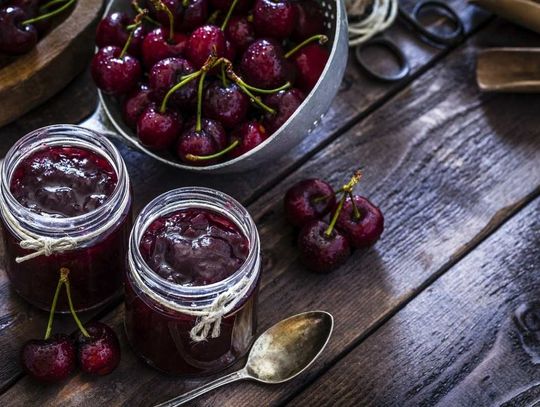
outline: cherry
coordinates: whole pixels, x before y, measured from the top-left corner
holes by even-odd
[[[219,58],[225,56],[226,48],[225,38],[222,30],[218,27],[214,25],[205,25],[195,29],[189,38],[187,43],[186,54],[191,63],[198,69],[202,67],[211,55]]]
[[[245,51],[249,45],[255,41],[255,31],[252,23],[248,21],[247,17],[239,16],[232,16],[225,30],[225,34],[226,38],[230,41],[235,48],[241,52]]]
[[[263,124],[269,133],[273,133],[281,127],[286,122],[302,103],[305,98],[303,92],[295,88],[290,88],[292,89],[285,90],[269,95],[264,98],[264,103],[270,107],[276,110],[276,114],[266,113],[263,120]]]
[[[149,76],[149,85],[152,91],[151,98],[157,103],[161,103],[163,99],[170,89],[179,82],[181,78],[195,72],[195,70],[188,60],[181,58],[167,58],[155,64],[151,70]],[[196,103],[197,88],[195,82],[189,82],[173,93],[170,97],[171,104],[180,107],[191,107]]]
[[[147,68],[151,68],[156,63],[166,58],[180,56],[184,54],[185,49],[187,42],[187,37],[180,33],[174,33],[171,39],[170,31],[161,27],[155,29],[146,35],[142,44],[142,56],[144,64]]]
[[[111,45],[119,47],[123,47],[128,39],[130,32],[127,28],[132,22],[130,18],[126,13],[117,12],[111,14],[102,20],[100,22],[97,28],[96,35],[96,44],[99,48]],[[141,52],[141,48],[145,35],[145,30],[143,26],[139,26],[134,29],[133,38],[128,49],[128,53],[135,56],[139,56]]]
[[[282,85],[290,79],[292,70],[289,62],[285,59],[282,47],[276,41],[264,39],[259,39],[251,44],[244,53],[241,58],[240,65],[240,71],[246,81],[251,85],[264,89],[275,88]]]
[[[76,340],[78,349],[77,354],[80,366],[82,371],[90,374],[101,375],[106,375],[112,372],[116,368],[120,361],[121,354],[119,341],[115,332],[106,324],[99,322],[93,322],[86,325],[86,330],[90,337],[86,337],[82,332],[77,333]]]
[[[36,46],[38,39],[38,33],[35,27],[31,24],[21,24],[28,19],[28,14],[21,8],[15,7],[0,8],[0,53],[4,53],[10,55],[20,55],[28,52]]]
[[[224,58],[225,58],[230,61],[234,61],[236,58],[237,51],[235,46],[227,39],[225,41],[225,49]],[[209,71],[213,73],[217,72],[217,68],[216,67],[216,69]]]
[[[183,11],[183,0],[161,0],[160,2],[150,1],[147,2],[147,7],[154,19],[155,19],[164,26],[168,27],[170,22],[169,13],[165,10],[160,8],[163,6],[167,8],[171,13],[176,26],[180,22],[182,17]]]
[[[384,228],[384,218],[380,209],[365,198],[360,196],[353,196],[354,200],[348,199],[344,204],[340,215],[337,221],[336,226],[348,239],[352,246],[356,248],[361,248],[373,245],[380,237]]]
[[[301,262],[309,269],[318,273],[327,273],[335,269],[344,263],[349,256],[351,252],[349,243],[346,237],[334,229],[330,228],[328,224],[320,220],[312,220],[305,224],[300,231],[298,238],[298,244]]]
[[[232,128],[243,122],[249,109],[250,103],[249,97],[241,90],[239,86],[234,83],[230,83],[225,86],[216,80],[206,88],[204,99],[204,111],[206,116],[212,119],[219,121],[226,128]]]
[[[21,351],[21,359],[24,370],[27,374],[38,381],[47,382],[58,382],[67,378],[73,371],[76,365],[76,349],[74,343],[67,335],[62,334],[58,334],[46,339],[36,340],[30,340],[25,343]]]
[[[133,129],[136,129],[137,122],[140,116],[147,107],[151,103],[150,94],[151,93],[149,87],[145,84],[140,84],[138,88],[131,93],[126,99],[123,104],[122,112],[123,118],[126,124]]]
[[[304,0],[301,2],[294,3],[293,6],[296,10],[297,20],[291,36],[293,40],[299,42],[315,35],[320,34],[326,31],[324,26],[325,20],[323,12],[318,3],[313,0]]]
[[[190,155],[197,156],[209,156],[219,152],[225,148],[227,143],[226,133],[220,123],[211,119],[201,118],[201,126],[198,131],[196,121],[193,121],[188,125],[180,137],[177,147],[177,154],[182,161],[189,164],[200,166],[213,164],[217,160],[206,160],[202,161],[190,159]]]
[[[96,84],[104,93],[112,95],[121,95],[127,93],[136,86],[142,75],[142,70],[139,61],[135,58],[127,54],[120,47],[108,46],[99,50],[94,56],[91,63],[91,70],[92,76]]]
[[[296,227],[300,227],[310,221],[320,219],[331,211],[335,206],[336,202],[334,190],[327,182],[319,179],[305,179],[293,185],[287,192],[284,199],[284,206],[285,214],[289,222]]]
[[[202,25],[207,21],[208,17],[208,0],[189,0],[183,11],[181,22],[180,29],[186,31],[191,31],[198,27]]]
[[[140,115],[137,125],[137,134],[143,145],[153,150],[164,150],[173,146],[181,132],[183,122],[180,114],[174,111],[167,112],[158,110],[155,105],[151,105]]]
[[[293,54],[292,58],[294,62],[297,71],[296,86],[307,92],[309,92],[317,83],[327,63],[329,57],[329,53],[327,49],[316,43],[312,43],[305,46]]]
[[[243,123],[242,125],[234,130],[231,135],[231,144],[238,140],[238,145],[229,153],[229,157],[234,158],[238,157],[253,149],[266,140],[268,136],[264,127],[257,120],[253,120]]]
[[[231,7],[234,0],[210,0],[210,3],[213,8],[223,12],[227,12]],[[237,14],[246,13],[250,8],[254,0],[238,0],[233,12],[233,13]]]
[[[257,33],[260,37],[269,37],[284,40],[290,36],[295,26],[297,18],[297,10],[289,0],[256,0],[253,9],[253,17],[255,29]]]
[[[27,18],[32,19],[39,15],[39,8],[41,1],[39,0],[12,0],[7,2],[7,5],[11,7],[18,7],[24,10],[27,16]],[[51,20],[39,20],[41,21],[36,21],[32,24],[37,31],[40,37],[51,27]]]

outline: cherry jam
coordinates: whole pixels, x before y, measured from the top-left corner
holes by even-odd
[[[102,136],[77,126],[51,126],[28,134],[11,148],[2,165],[1,201],[2,205],[2,229],[7,274],[14,290],[35,306],[46,310],[50,308],[55,289],[58,282],[60,267],[68,268],[74,307],[79,311],[96,307],[110,300],[120,292],[126,267],[125,258],[131,223],[131,194],[125,165],[115,147]],[[56,240],[68,237],[77,243],[67,249],[53,251],[25,259],[25,256],[32,255],[37,249],[24,247],[23,241],[28,240],[29,236],[34,240]],[[67,298],[63,290],[58,298],[57,312],[69,312]]]
[[[129,258],[129,269],[125,286],[126,294],[125,328],[128,338],[135,351],[148,363],[158,369],[172,374],[194,376],[214,373],[227,367],[247,352],[254,338],[256,327],[256,301],[260,272],[260,262],[258,233],[250,216],[242,206],[227,195],[204,188],[182,188],[167,193],[157,198],[143,210],[136,221],[130,240]],[[203,340],[194,340],[191,334],[199,319],[195,314],[209,309],[217,298],[231,288],[246,280],[245,292],[237,298],[233,307],[220,321],[219,337],[209,335]]]

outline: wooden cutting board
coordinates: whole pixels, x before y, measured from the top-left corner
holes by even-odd
[[[57,26],[38,42],[37,46],[29,53],[15,58],[8,64],[0,68],[0,127],[16,119],[56,94],[87,66],[93,53],[95,32],[96,27],[103,10],[103,0],[78,0],[70,14]]]

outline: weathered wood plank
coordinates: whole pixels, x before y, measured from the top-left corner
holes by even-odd
[[[532,95],[479,95],[474,82],[474,45],[454,53],[437,69],[431,70],[387,105],[345,134],[250,207],[260,229],[265,261],[260,307],[260,331],[289,314],[315,308],[326,309],[336,315],[336,332],[327,350],[309,372],[289,384],[271,387],[244,383],[222,389],[199,401],[196,405],[266,405],[284,401],[308,384],[331,363],[353,348],[355,344],[452,265],[539,191],[540,181],[540,140],[535,135],[540,122],[538,115],[538,98]],[[280,201],[286,188],[299,179],[309,176],[322,176],[336,183],[342,182],[349,172],[358,165],[366,167],[366,175],[360,189],[381,205],[387,220],[386,232],[376,248],[363,253],[357,252],[344,267],[328,276],[313,275],[301,269],[294,246],[294,231],[284,223]],[[93,380],[78,375],[61,387],[38,388],[28,378],[24,378],[0,397],[0,403],[10,405],[37,400],[45,404],[90,405],[97,403],[116,405],[147,405],[167,398],[194,386],[196,382],[167,377],[148,368],[138,361],[123,341],[124,357],[120,368],[105,380]],[[481,34],[485,41],[506,32],[505,26],[495,25]],[[107,318],[121,330],[122,309]]]
[[[540,282],[537,277],[540,266],[540,199],[536,199],[426,290],[417,297],[380,329],[344,358],[289,404],[296,406],[428,406],[437,404],[449,406],[535,405],[540,401],[539,382],[540,338],[539,334],[540,308]]]
[[[121,147],[132,177],[136,199],[135,204],[135,212],[160,193],[172,188],[185,185],[205,185],[217,187],[233,195],[244,202],[249,201],[276,180],[281,178],[283,173],[292,169],[303,156],[314,149],[349,123],[389,98],[402,85],[385,85],[368,80],[359,72],[354,62],[351,60],[345,82],[346,86],[337,98],[333,108],[320,128],[309,136],[304,143],[263,174],[255,173],[232,177],[196,177],[177,172],[125,147]],[[96,102],[94,88],[87,72],[55,98],[18,121],[0,130],[0,153],[4,154],[17,138],[35,128],[54,123],[65,122],[77,122],[90,113]],[[5,358],[0,365],[0,391],[11,383],[20,373],[16,352],[23,339],[38,335],[46,317],[44,313],[33,310],[9,291],[5,273],[0,273],[0,297],[8,303],[0,303],[4,310],[1,314],[11,322],[0,329],[0,349]],[[405,29],[403,24],[399,24],[388,33],[402,47],[409,57],[415,72],[429,64],[444,51],[421,42]],[[463,19],[469,32],[486,20],[486,14],[478,12],[462,0],[455,0],[453,3]],[[415,2],[409,1],[404,6],[409,7]],[[66,322],[67,326],[71,326],[68,318]]]

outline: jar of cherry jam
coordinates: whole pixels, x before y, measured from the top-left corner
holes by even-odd
[[[137,354],[152,366],[167,373],[185,376],[196,376],[214,373],[227,367],[246,354],[252,343],[256,329],[256,300],[260,277],[260,243],[256,227],[247,210],[231,197],[211,189],[191,187],[170,191],[153,200],[140,214],[136,220],[130,238],[128,257],[129,268],[125,288],[125,327],[128,339]]]
[[[125,164],[115,146],[104,137],[90,130],[78,126],[54,125],[36,130],[19,140],[8,152],[1,166],[0,199],[5,269],[14,290],[33,305],[45,310],[49,310],[62,267],[68,268],[73,302],[76,310],[80,311],[98,307],[121,293],[126,267],[127,246],[132,222],[130,182]],[[56,308],[58,312],[69,312],[66,292],[62,289]]]

